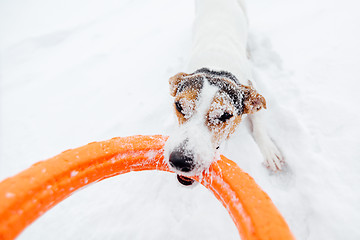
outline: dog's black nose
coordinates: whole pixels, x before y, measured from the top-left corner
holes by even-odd
[[[180,171],[184,172],[188,172],[192,171],[195,167],[195,164],[193,159],[193,155],[190,153],[185,153],[183,149],[181,148],[177,148],[179,149],[175,149],[170,155],[169,160],[170,165],[174,168]]]

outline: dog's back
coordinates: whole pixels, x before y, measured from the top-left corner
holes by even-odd
[[[199,68],[206,67],[215,70],[223,70],[231,72],[238,78],[240,82],[246,83],[247,80],[251,79],[251,73],[247,57],[247,47],[248,23],[243,0],[196,0],[196,17],[194,27],[193,49],[189,63],[188,71],[193,72]]]

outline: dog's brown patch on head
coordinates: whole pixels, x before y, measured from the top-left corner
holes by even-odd
[[[193,114],[195,110],[196,105],[196,101],[198,97],[200,91],[194,88],[190,88],[183,91],[175,96],[174,107],[176,115],[178,119],[179,124],[182,124],[188,120]]]
[[[184,80],[184,77],[188,76],[190,74],[183,73],[181,72],[177,74],[169,79],[170,88],[170,92],[171,96],[175,97],[180,82]]]
[[[176,115],[178,119],[179,124],[182,124],[188,120],[193,114],[195,110],[196,106],[196,102],[198,98],[202,86],[201,81],[197,81],[192,78],[190,74],[183,73],[179,73],[169,79],[170,88],[170,92],[171,96],[175,97],[174,102],[174,107]]]
[[[233,104],[231,104],[230,98],[226,94],[219,92],[215,97],[212,103],[211,102],[210,108],[207,114],[206,123],[211,133],[212,131],[212,141],[215,147],[219,146],[221,142],[229,137],[235,130],[241,121],[242,115],[237,113],[237,110]]]

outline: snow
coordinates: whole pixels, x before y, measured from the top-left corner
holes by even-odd
[[[123,1],[107,0],[103,1],[67,0],[58,2],[41,0],[33,1],[4,1],[0,2],[0,77],[1,81],[0,180],[11,176],[37,162],[53,156],[67,149],[114,137],[141,134],[168,134],[176,122],[168,87],[168,78],[185,69],[191,44],[194,1],[151,0]],[[355,0],[334,1],[256,0],[248,2],[248,6],[255,71],[259,91],[265,95],[268,104],[267,121],[270,133],[286,157],[287,165],[284,173],[272,174],[261,163],[263,159],[244,122],[223,149],[224,155],[237,162],[239,166],[251,175],[270,196],[289,224],[297,239],[360,239],[360,168],[359,85],[360,28],[359,2]],[[236,228],[224,207],[205,189],[199,185],[189,189],[179,185],[174,174],[152,171],[130,173],[97,183],[76,193],[49,211],[22,233],[20,239],[239,239]]]

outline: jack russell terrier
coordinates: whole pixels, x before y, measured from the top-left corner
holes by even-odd
[[[186,176],[198,175],[207,170],[212,162],[218,159],[218,150],[221,145],[235,130],[246,114],[249,118],[252,135],[265,159],[265,165],[273,171],[281,170],[284,162],[282,155],[270,137],[267,132],[259,110],[266,109],[266,102],[264,97],[255,90],[253,81],[251,65],[247,49],[248,33],[248,23],[244,0],[196,0],[196,17],[194,27],[194,42],[188,68],[188,73],[179,73],[169,79],[171,97],[174,97],[174,107],[179,126],[176,133],[171,135],[165,146],[165,156],[171,169],[177,173],[179,182],[185,185],[191,185],[194,181]]]

